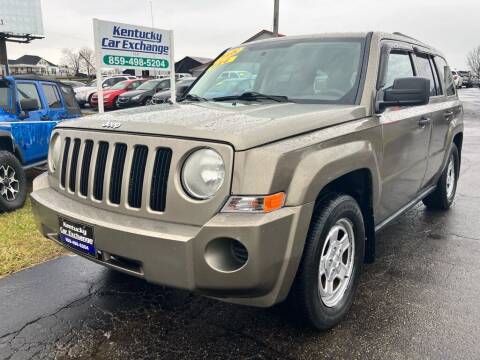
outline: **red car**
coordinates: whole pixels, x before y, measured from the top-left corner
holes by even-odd
[[[107,89],[103,91],[104,101],[104,108],[117,108],[116,102],[119,96],[124,93],[128,91],[134,90],[140,85],[148,79],[135,79],[129,80],[122,81]],[[91,97],[90,104],[91,107],[96,108],[98,107],[98,94],[94,93]]]

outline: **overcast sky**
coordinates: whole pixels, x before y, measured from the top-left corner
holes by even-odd
[[[452,68],[466,68],[466,54],[473,48],[480,45],[480,0],[318,0],[280,0],[280,32],[289,35],[328,32],[361,31],[378,30],[391,32],[398,31],[417,38],[441,50],[447,57]],[[153,0],[154,25],[158,28],[175,30],[175,56],[177,60],[186,55],[208,57],[214,57],[225,48],[241,43],[261,29],[271,29],[273,14],[273,0]],[[14,59],[25,54],[37,54],[56,64],[61,60],[63,48],[77,49],[86,46],[93,47],[92,17],[146,26],[151,26],[150,0],[42,0],[44,24],[46,38],[27,45],[8,44],[9,58]]]

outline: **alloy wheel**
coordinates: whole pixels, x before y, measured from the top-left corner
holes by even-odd
[[[0,168],[0,195],[7,201],[14,201],[17,197],[19,190],[19,182],[16,176],[16,172],[11,166],[7,165],[2,165]]]
[[[450,199],[452,198],[455,188],[456,177],[455,170],[455,161],[453,155],[451,155],[449,161],[447,168],[446,190],[447,194],[447,198]]]
[[[355,247],[354,231],[352,222],[345,218],[337,221],[335,225],[330,230],[326,238],[322,251],[319,264],[318,283],[319,294],[322,301],[327,307],[334,307],[341,301],[349,284],[353,270],[354,265]]]

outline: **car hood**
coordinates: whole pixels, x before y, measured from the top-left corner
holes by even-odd
[[[191,102],[172,105],[158,105],[94,115],[78,120],[62,123],[60,127],[67,128],[81,128],[89,131],[94,130],[106,131],[102,124],[109,122],[118,122],[122,126],[108,131],[138,133],[200,139],[230,143],[237,150],[244,150],[310,131],[365,117],[366,113],[365,107],[353,105],[332,105],[281,103],[257,103],[245,105],[239,103],[235,105],[228,102],[209,102],[195,103]]]
[[[129,98],[139,95],[147,93],[153,90],[133,90],[131,91],[126,92],[120,96],[124,97]]]

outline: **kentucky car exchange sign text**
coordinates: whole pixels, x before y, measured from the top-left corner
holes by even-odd
[[[129,68],[170,70],[172,54],[172,36],[171,31],[112,22],[94,19],[95,50],[97,55],[97,59],[102,67],[118,67]]]

